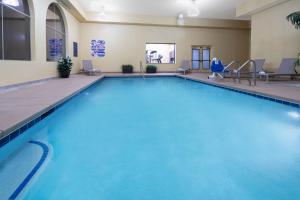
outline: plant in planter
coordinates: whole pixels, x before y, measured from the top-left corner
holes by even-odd
[[[295,64],[295,70],[297,74],[300,74],[300,52],[298,55],[298,58]]]
[[[295,27],[296,29],[300,29],[300,11],[292,13],[291,14],[287,16],[287,20],[291,22]]]
[[[122,65],[122,72],[125,73],[133,73],[133,65],[127,64],[129,65]]]
[[[146,73],[156,73],[157,71],[157,67],[154,65],[147,65],[146,69]]]
[[[73,64],[71,58],[69,57],[65,58],[61,58],[58,62],[58,68],[59,74],[61,78],[69,78],[70,74],[70,73],[72,69]]]
[[[300,11],[292,13],[291,14],[287,16],[287,20],[291,22],[295,27],[296,29],[300,29]],[[295,70],[297,74],[300,74],[300,52],[298,55],[298,59],[295,64]]]

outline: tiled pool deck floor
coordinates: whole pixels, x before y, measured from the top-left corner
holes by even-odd
[[[2,135],[0,132],[0,139],[5,134],[10,131],[20,127],[32,118],[37,115],[51,108],[60,102],[69,97],[73,95],[77,92],[98,80],[104,76],[92,76],[78,75],[74,75],[67,79],[52,79],[44,81],[39,84],[33,84],[27,87],[21,87],[15,90],[10,90],[6,92],[2,92],[0,95],[0,128]]]
[[[33,84],[27,87],[20,87],[19,89],[11,90],[11,89],[6,92],[1,91],[0,98],[0,139],[10,132],[20,127],[38,115],[50,109],[61,102],[102,78],[105,76],[124,76],[121,74],[104,74],[100,76],[73,75],[68,79],[52,79],[44,81],[39,84]],[[274,82],[266,83],[262,81],[258,81],[257,86],[249,86],[246,80],[242,84],[234,83],[232,79],[213,81],[207,79],[207,74],[195,73],[186,76],[186,77],[208,83],[243,90],[273,97],[299,104],[300,104],[300,81],[288,82]],[[167,73],[162,74],[155,74],[161,76],[169,76],[175,74]],[[134,76],[139,74],[134,74]]]
[[[233,79],[229,78],[213,80],[210,80],[207,78],[209,74],[203,73],[191,73],[193,74],[188,74],[186,77],[193,79],[202,81],[208,83],[217,85],[221,86],[225,86],[234,89],[242,90],[248,92],[254,93],[259,95],[272,97],[272,98],[284,100],[292,103],[299,104],[300,104],[300,81],[289,81],[285,80],[279,81],[271,81],[268,83],[262,80],[258,80],[257,82],[257,86],[249,86],[248,81],[243,79],[241,84],[234,82]]]

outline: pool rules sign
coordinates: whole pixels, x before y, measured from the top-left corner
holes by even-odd
[[[91,56],[96,57],[104,57],[105,55],[105,41],[103,40],[91,40]]]

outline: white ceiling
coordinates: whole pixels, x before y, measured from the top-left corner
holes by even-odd
[[[180,12],[186,16],[187,11],[192,5],[192,0],[77,0],[85,12],[90,13],[100,12],[104,8],[106,15],[113,14],[139,15],[158,16],[177,16]],[[237,6],[247,1],[248,0],[196,0],[196,4],[200,11],[200,18],[227,19],[237,19],[235,15]]]

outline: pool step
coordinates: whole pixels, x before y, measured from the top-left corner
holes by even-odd
[[[40,164],[41,158],[45,154],[45,150],[38,144],[34,142],[28,142],[23,146],[7,158],[0,162],[0,181],[0,195],[0,199],[14,199],[20,194],[32,177],[28,177],[31,173],[36,167],[39,162]],[[27,183],[25,184],[24,180],[27,180]],[[36,173],[32,174],[33,175]]]

